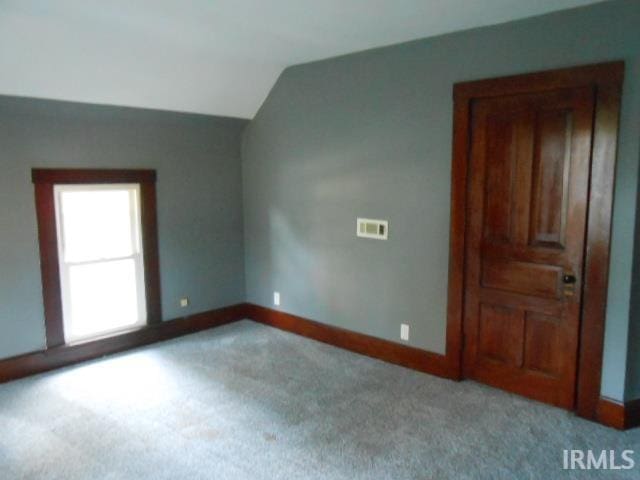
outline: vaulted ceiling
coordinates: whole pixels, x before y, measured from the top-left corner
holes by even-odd
[[[288,66],[361,50],[459,30],[498,23],[591,3],[598,0],[57,0],[0,0],[0,94],[16,95],[204,113],[249,118],[253,117],[283,69]]]

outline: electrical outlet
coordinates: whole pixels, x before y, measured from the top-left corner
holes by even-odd
[[[179,303],[181,308],[187,307],[189,304],[189,299],[186,297],[184,297],[180,299]]]
[[[401,324],[401,329],[400,334],[401,340],[408,341],[409,339],[409,325],[407,324]]]
[[[274,292],[273,297],[273,302],[275,306],[279,306],[280,304],[280,293],[278,292]]]

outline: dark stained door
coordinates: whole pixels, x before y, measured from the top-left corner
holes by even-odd
[[[569,409],[573,408],[575,394],[583,264],[594,104],[594,92],[592,87],[473,100],[471,114],[471,139],[466,244],[463,369],[465,376],[513,392]]]

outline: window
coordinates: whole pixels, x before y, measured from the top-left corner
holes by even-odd
[[[155,196],[155,172],[146,170],[63,170],[33,169],[33,178],[35,187],[41,257],[47,341],[47,348],[113,335],[161,321],[160,307]]]
[[[139,202],[139,185],[135,184],[109,185],[56,185],[54,189],[63,314],[64,334],[66,342],[70,342],[106,334],[144,324],[146,320],[143,259]]]

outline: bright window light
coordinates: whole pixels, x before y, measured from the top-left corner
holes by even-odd
[[[137,240],[133,234],[133,228],[131,215],[132,207],[132,192],[125,190],[68,191],[62,190],[61,195],[62,215],[61,219],[65,243],[65,262],[79,262],[96,260],[104,258],[115,258],[133,255],[136,246]]]
[[[56,185],[55,191],[65,339],[67,343],[96,337],[131,328],[146,323],[146,314],[140,210],[139,205],[140,192],[137,184],[117,185]]]

